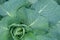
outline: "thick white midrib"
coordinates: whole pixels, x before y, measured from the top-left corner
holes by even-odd
[[[39,14],[43,12],[44,10],[48,5],[47,3],[43,8],[38,11]]]

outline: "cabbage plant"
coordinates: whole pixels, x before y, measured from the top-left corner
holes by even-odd
[[[1,19],[0,22],[0,40],[60,40],[60,30],[59,32],[60,28],[60,5],[54,0],[9,0],[7,1],[2,4],[0,4],[0,11],[1,9],[0,14],[2,17],[0,19]]]

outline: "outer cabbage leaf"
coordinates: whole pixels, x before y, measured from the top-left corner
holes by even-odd
[[[2,16],[6,16],[7,14],[0,6],[0,15]]]
[[[48,34],[47,35],[48,37],[52,37],[53,39],[53,37],[57,39],[58,40],[60,40],[59,36],[60,38],[60,20],[57,24],[50,29]]]
[[[20,8],[23,6],[27,5],[28,3],[28,1],[26,0],[9,0],[9,1],[1,5],[0,6],[9,16],[13,16],[17,14],[14,13]]]
[[[34,4],[33,4],[31,8],[35,9],[35,11],[36,11],[41,15],[47,17],[51,25],[53,25],[57,23],[60,19],[60,12],[59,14],[60,10],[59,12],[60,8],[60,4],[59,6],[54,0],[39,0],[39,1]],[[42,11],[42,12],[41,13],[41,11]]]

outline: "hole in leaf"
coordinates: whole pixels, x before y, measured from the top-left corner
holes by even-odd
[[[0,20],[4,17],[0,15]]]
[[[0,0],[0,4],[2,4],[10,0]]]
[[[60,0],[54,0],[56,1],[59,6],[60,4]]]

